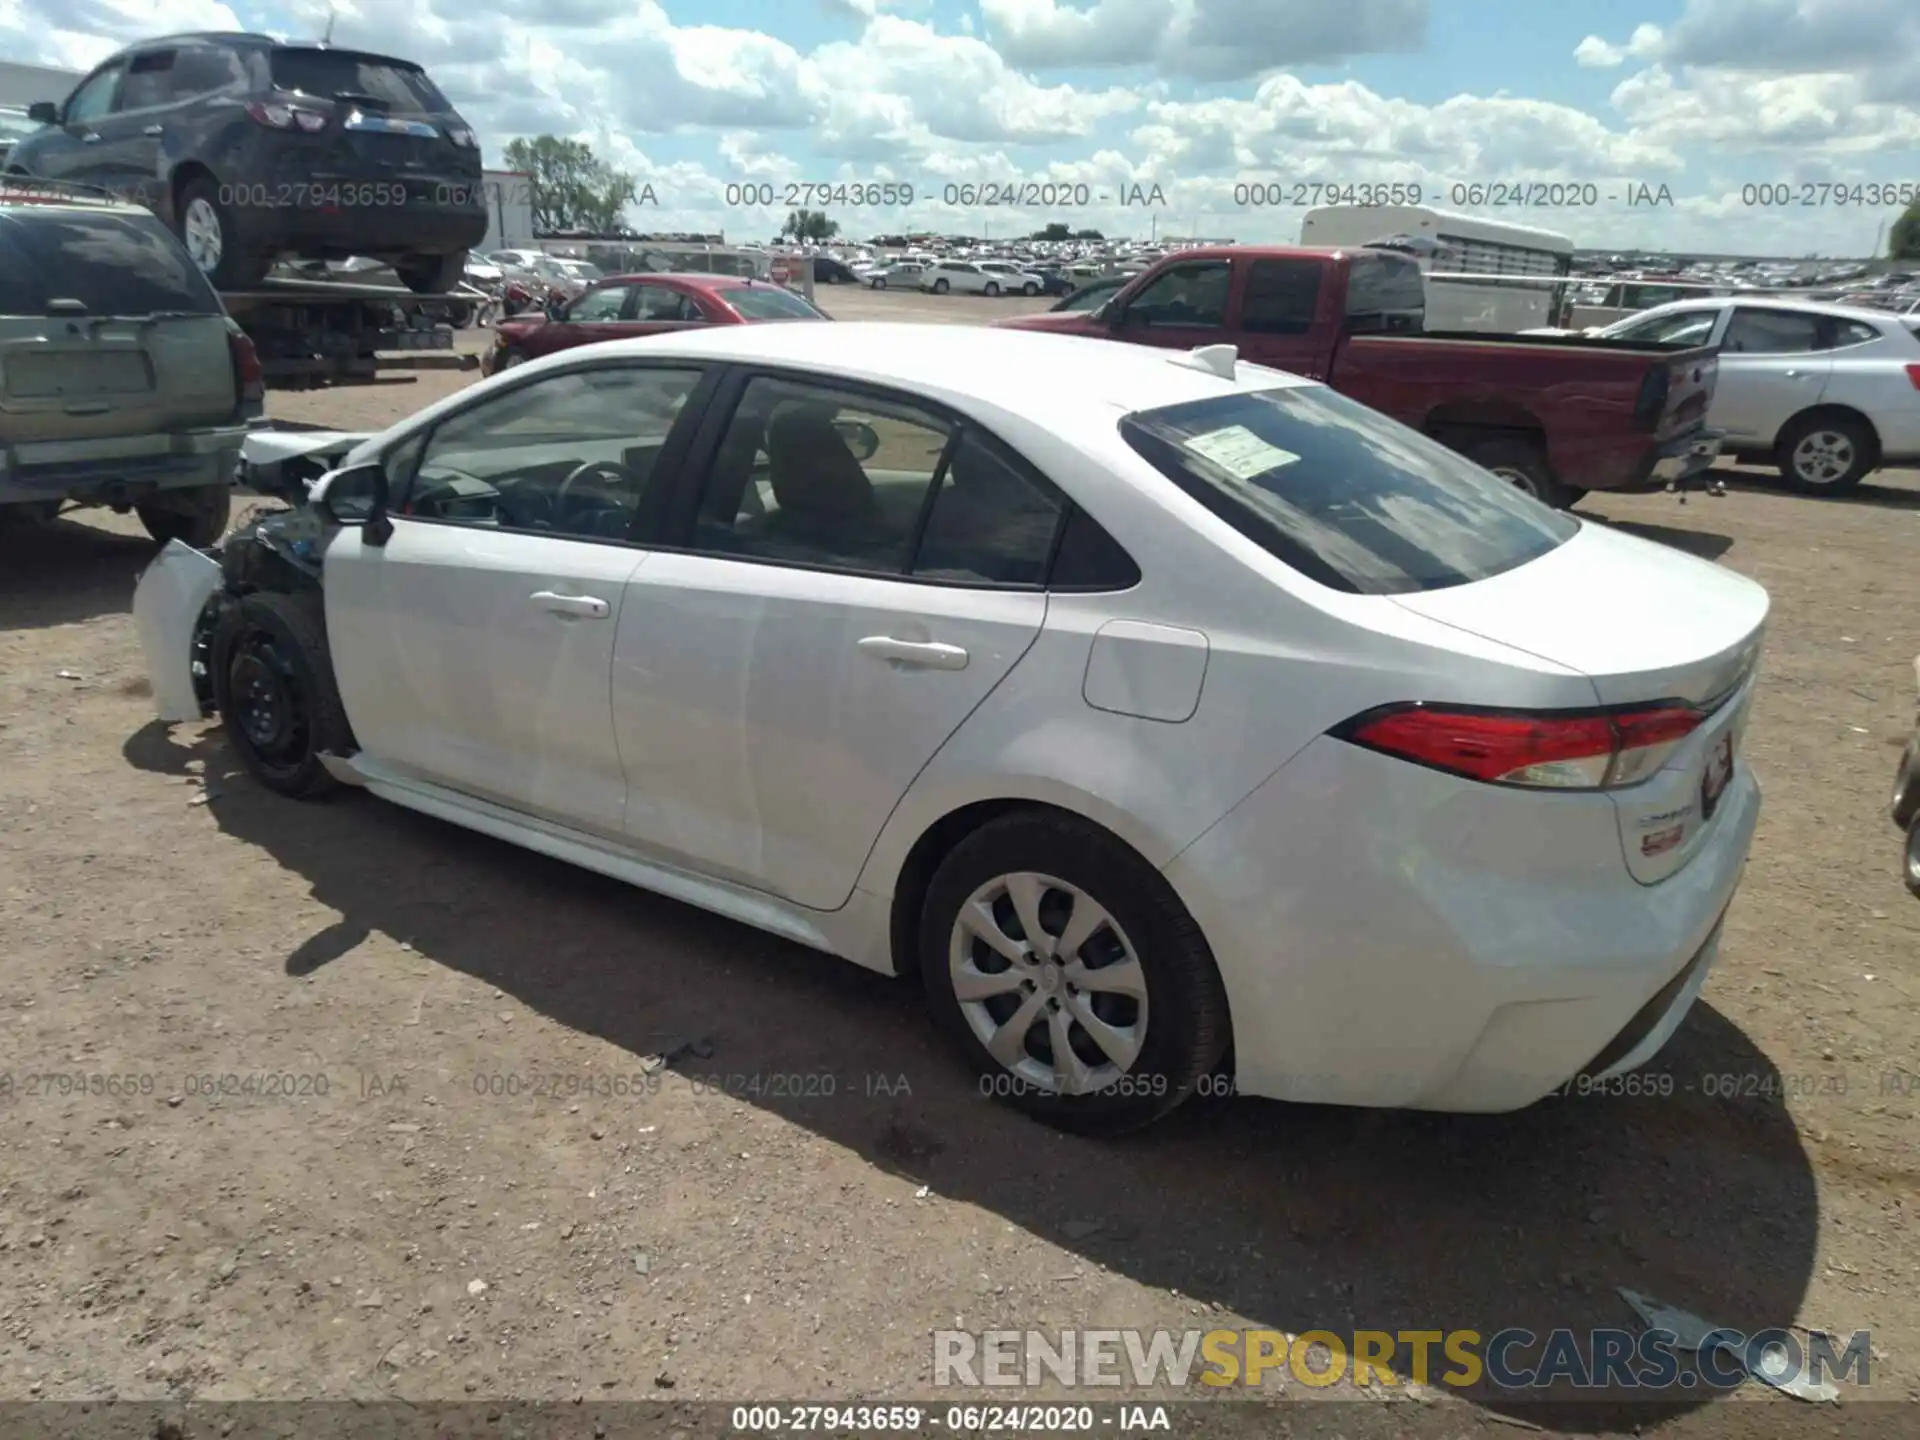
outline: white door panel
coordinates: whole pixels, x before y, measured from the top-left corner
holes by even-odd
[[[843,905],[884,822],[922,768],[1030,647],[1043,622],[1047,602],[1040,592],[978,590],[794,569],[705,556],[661,553],[632,577],[617,629],[613,675],[615,729],[629,779],[626,825],[630,838],[671,862],[744,883],[821,910]]]
[[[386,547],[363,547],[357,527],[343,530],[326,554],[326,611],[336,675],[356,737],[370,756],[414,775],[524,811],[610,835],[622,834],[625,778],[613,732],[610,677],[615,636],[627,582],[647,555],[626,546],[398,518]]]
[[[1771,446],[1786,422],[1801,411],[1820,402],[1832,370],[1833,360],[1813,354],[1748,355],[1721,353],[1708,424],[1726,430],[1731,440]]]

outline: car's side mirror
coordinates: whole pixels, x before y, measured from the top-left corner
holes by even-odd
[[[376,460],[329,471],[315,481],[308,491],[308,503],[325,523],[335,525],[357,524],[362,526],[362,543],[374,547],[384,546],[393,533],[392,523],[388,515],[389,487],[384,465]]]
[[[27,118],[32,122],[44,125],[59,124],[59,108],[53,102],[34,102],[28,107]]]

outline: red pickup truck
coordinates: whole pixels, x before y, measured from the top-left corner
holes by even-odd
[[[1704,424],[1717,372],[1717,352],[1708,347],[1674,347],[1581,337],[1425,332],[1424,279],[1415,259],[1388,250],[1221,246],[1183,251],[1155,264],[1094,311],[1045,313],[996,322],[1011,328],[1078,334],[1180,349],[1231,343],[1245,361],[1316,379],[1447,444],[1552,505],[1569,506],[1589,491],[1649,489],[1683,481],[1712,465],[1721,439]]]

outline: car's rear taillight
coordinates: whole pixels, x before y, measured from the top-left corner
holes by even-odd
[[[1626,710],[1576,713],[1475,710],[1418,704],[1388,706],[1365,713],[1332,732],[1348,742],[1433,768],[1485,782],[1544,789],[1613,789],[1638,783],[1657,771],[1677,746],[1706,719],[1706,712],[1677,702]]]
[[[1913,388],[1920,391],[1920,364],[1907,364],[1905,368],[1906,373]]]
[[[250,414],[258,414],[264,403],[264,370],[255,345],[249,337],[235,326],[229,329],[229,348],[241,404]]]
[[[1653,366],[1644,378],[1634,413],[1634,425],[1643,430],[1656,430],[1667,406],[1672,380],[1670,366],[1664,362]]]
[[[257,123],[276,130],[297,130],[306,133],[316,133],[326,128],[327,116],[315,111],[284,104],[254,101],[246,105],[247,114]]]

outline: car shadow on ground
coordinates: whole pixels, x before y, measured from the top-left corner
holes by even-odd
[[[916,988],[771,938],[749,928],[356,793],[309,805],[279,799],[247,778],[217,729],[172,732],[157,720],[128,738],[123,753],[140,770],[178,776],[202,761],[217,824],[304,878],[317,902],[342,916],[286,957],[289,974],[308,974],[378,932],[509,994],[559,1023],[642,1057],[702,1038],[709,1055],[674,1068],[721,1076],[742,1098],[950,1198],[972,1203],[1122,1276],[1222,1310],[1192,1323],[1287,1330],[1533,1330],[1639,1327],[1615,1290],[1624,1285],[1748,1332],[1793,1323],[1811,1276],[1819,1214],[1814,1174],[1788,1114],[1777,1102],[1723,1097],[1777,1093],[1777,1070],[1721,1013],[1704,1003],[1639,1084],[1668,1094],[1555,1098],[1512,1116],[1445,1117],[1218,1099],[1194,1102],[1148,1132],[1109,1142],[1058,1135],[989,1100],[924,1015]],[[1488,1409],[1588,1432],[1620,1428],[1698,1406],[1703,1390],[1654,1406],[1596,1399],[1546,1406],[1482,1386],[1465,1394]],[[832,1075],[831,1097],[763,1099],[733,1077]],[[1410,1346],[1393,1363],[1411,1376]]]
[[[1734,490],[1748,490],[1810,500],[1822,504],[1865,505],[1920,511],[1920,489],[1908,483],[1889,482],[1890,473],[1899,475],[1902,482],[1911,476],[1912,470],[1871,472],[1853,491],[1837,495],[1808,495],[1794,487],[1770,465],[1720,466],[1712,473]]]
[[[1706,560],[1716,561],[1733,547],[1733,538],[1716,532],[1684,529],[1643,522],[1614,520],[1602,513],[1583,510],[1576,512],[1582,518],[1602,523],[1615,530],[1676,548]]]
[[[72,520],[61,519],[42,524],[0,523],[0,630],[36,629],[87,621],[103,615],[127,612],[139,574],[155,555],[158,546],[147,536],[115,533]]]

